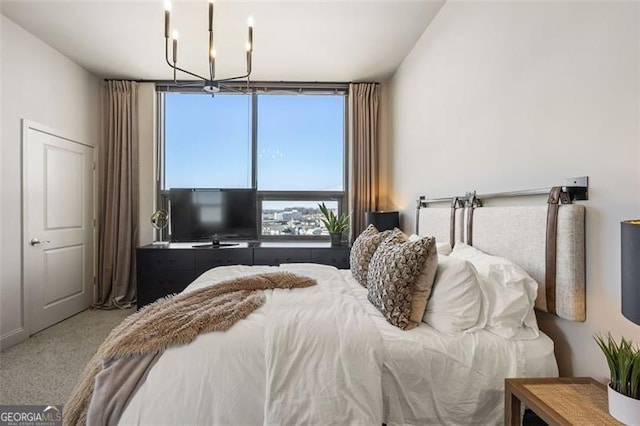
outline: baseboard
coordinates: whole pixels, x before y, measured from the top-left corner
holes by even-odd
[[[27,340],[29,336],[26,330],[22,327],[18,328],[0,337],[0,351],[3,351],[17,344]]]

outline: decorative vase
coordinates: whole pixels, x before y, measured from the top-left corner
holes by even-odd
[[[332,246],[340,246],[342,241],[342,233],[330,233],[331,245]]]
[[[628,425],[640,425],[640,400],[629,397],[616,391],[609,385],[607,386],[608,394],[609,414],[621,422]]]

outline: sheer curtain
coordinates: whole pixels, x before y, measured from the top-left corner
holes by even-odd
[[[350,114],[350,137],[351,143],[350,158],[351,162],[350,173],[350,198],[351,216],[350,237],[352,242],[366,227],[365,212],[378,210],[378,183],[379,167],[378,156],[379,137],[380,86],[376,83],[353,83],[349,85]]]
[[[129,81],[107,81],[104,115],[104,138],[100,154],[98,254],[98,307],[109,308],[127,308],[136,302],[135,261],[135,248],[138,238],[138,195],[139,191],[138,172],[138,83]]]

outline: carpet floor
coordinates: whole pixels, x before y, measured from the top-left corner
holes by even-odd
[[[0,353],[0,405],[14,404],[27,405],[52,405],[65,403],[86,365],[110,331],[126,317],[136,311],[134,307],[126,310],[107,310],[89,309],[44,330],[32,336],[26,341]]]

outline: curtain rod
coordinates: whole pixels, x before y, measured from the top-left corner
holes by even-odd
[[[250,87],[286,88],[305,89],[305,88],[314,89],[319,88],[336,89],[348,89],[350,83],[366,83],[381,84],[378,82],[334,82],[289,82],[281,81],[277,82],[271,81],[250,81]],[[137,79],[131,79],[130,81],[141,83],[154,83],[160,85],[165,85],[169,86],[177,84],[172,80]],[[178,84],[191,84],[201,82],[198,80],[178,80]],[[236,82],[226,82],[225,84],[231,85],[246,86],[246,81],[240,81]],[[117,79],[105,78],[104,81],[121,81],[124,79]]]

